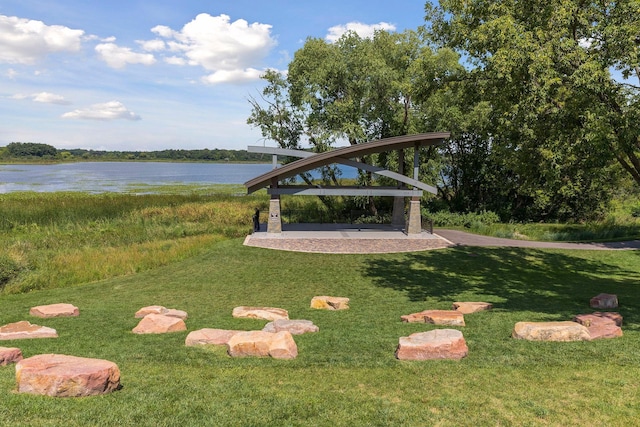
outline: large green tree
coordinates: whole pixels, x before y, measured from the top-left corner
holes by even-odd
[[[515,176],[520,194],[531,198],[534,212],[541,217],[578,217],[591,215],[606,199],[613,175],[609,161],[617,161],[640,186],[640,113],[639,94],[640,2],[636,0],[622,2],[575,0],[497,0],[489,2],[481,0],[440,0],[438,7],[427,2],[427,28],[434,40],[461,53],[469,70],[468,78],[473,84],[482,101],[490,105],[491,149]]]

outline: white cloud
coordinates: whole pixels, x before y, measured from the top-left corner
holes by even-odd
[[[166,26],[155,26],[151,31],[167,40],[166,44],[168,51],[175,53],[169,58],[165,58],[165,62],[177,65],[186,65],[199,66],[214,73],[202,79],[209,83],[218,83],[258,78],[260,73],[256,73],[254,67],[262,61],[276,44],[270,33],[272,25],[257,23],[250,24],[246,21],[241,19],[231,22],[230,17],[226,15],[212,16],[205,13],[197,15],[195,19],[188,23],[179,31],[174,30]]]
[[[62,115],[63,118],[77,119],[98,120],[104,121],[121,119],[132,120],[141,120],[141,117],[133,112],[129,111],[121,102],[115,100],[106,103],[94,104],[87,108],[73,110]]]
[[[140,45],[143,50],[148,51],[160,51],[165,50],[166,46],[164,41],[156,39],[155,40],[143,41],[137,41]]]
[[[351,22],[344,25],[339,25],[329,28],[328,33],[324,38],[331,43],[334,43],[347,32],[354,32],[363,38],[372,38],[375,32],[379,30],[390,31],[395,31],[396,29],[395,25],[389,23],[383,22],[376,24],[366,24],[358,22]]]
[[[249,68],[244,70],[239,69],[237,70],[219,70],[209,75],[202,78],[202,81],[208,84],[231,83],[241,83],[251,81],[258,80],[264,72],[253,68]]]
[[[50,53],[65,51],[75,52],[80,50],[82,38],[84,31],[57,25],[47,25],[40,21],[0,15],[0,63],[33,64]]]
[[[47,92],[40,92],[32,95],[33,100],[36,102],[55,104],[62,105],[67,105],[72,103],[67,101],[64,96]]]
[[[13,80],[18,74],[18,73],[15,69],[11,68],[9,68],[6,73],[6,75],[9,79]]]
[[[123,68],[128,64],[136,64],[151,65],[155,63],[156,61],[155,57],[151,54],[138,53],[134,52],[129,48],[117,46],[115,43],[101,43],[96,46],[95,49],[101,59],[106,62],[108,66],[118,69]]]

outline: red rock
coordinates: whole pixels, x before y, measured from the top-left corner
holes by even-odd
[[[283,331],[289,331],[293,335],[299,335],[307,333],[319,332],[319,328],[311,321],[307,320],[296,320],[280,319],[269,323],[264,326],[263,331],[273,333]]]
[[[74,397],[104,394],[111,392],[119,388],[120,384],[120,371],[116,364],[107,360],[52,354],[43,354],[24,359],[16,364],[16,377],[18,388],[18,392],[59,397]]]
[[[350,299],[345,297],[321,296],[314,296],[311,301],[310,307],[314,309],[339,310],[349,309],[349,303]]]
[[[598,309],[610,309],[618,307],[618,300],[616,295],[612,294],[602,293],[590,299],[590,307]]]
[[[576,341],[587,341],[591,339],[591,335],[586,327],[575,322],[567,321],[561,321],[557,322],[517,322],[512,332],[512,338],[534,341],[557,341],[561,342]]]
[[[401,316],[401,320],[404,322],[413,323],[429,323],[438,325],[459,326],[465,326],[464,316],[461,312],[453,310],[427,310],[420,312],[407,315]]]
[[[245,318],[260,319],[272,321],[280,319],[288,319],[288,311],[280,308],[266,307],[258,307],[240,306],[233,309],[232,316],[236,318]]]
[[[55,329],[37,325],[34,325],[27,321],[21,321],[2,326],[0,329],[0,340],[28,339],[37,338],[57,338],[58,336]]]
[[[468,352],[468,348],[461,332],[457,330],[449,329],[438,329],[426,332],[421,332],[412,334],[408,337],[401,337],[395,355],[399,360],[420,360],[451,359],[458,360],[467,356]]]
[[[15,363],[23,359],[23,357],[20,349],[16,348],[0,347],[0,366],[5,366],[11,363]]]
[[[160,306],[154,305],[156,306],[150,306],[144,307],[137,311],[134,318],[143,318],[149,314],[158,314],[173,317],[179,318],[185,320],[189,317],[186,312],[181,310],[174,309],[170,309]]]
[[[259,331],[249,331],[238,333],[232,336],[228,342],[228,354],[233,357],[244,357],[249,356],[262,357],[266,357],[270,356],[279,359],[291,359],[297,357],[297,347],[290,332],[285,331],[274,333]]]
[[[491,303],[481,302],[453,302],[453,309],[464,314],[469,314],[474,313],[480,311],[491,310],[493,307]]]
[[[622,330],[617,322],[622,322],[622,317],[617,313],[610,313],[613,316],[607,316],[608,313],[599,313],[597,312],[592,314],[582,314],[574,317],[573,321],[578,323],[588,328],[591,339],[615,338],[623,335]]]
[[[75,317],[79,316],[79,308],[71,304],[61,303],[54,304],[32,307],[30,310],[29,314],[33,316],[41,318],[64,317]]]
[[[186,331],[186,325],[182,319],[158,314],[147,314],[132,331],[133,333],[140,334],[155,334],[175,332]]]
[[[207,328],[191,332],[187,336],[185,342],[185,346],[210,345],[226,345],[231,337],[237,333],[245,331]]]

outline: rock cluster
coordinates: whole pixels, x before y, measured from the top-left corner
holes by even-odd
[[[23,359],[22,353],[20,349],[18,348],[0,347],[0,366],[5,366],[12,363],[15,363]]]
[[[591,308],[600,309],[611,309],[618,308],[618,300],[617,295],[604,293],[602,293],[590,299],[590,304]]]
[[[561,342],[576,341],[588,341],[591,339],[588,328],[578,323],[570,321],[559,321],[555,322],[517,322],[512,332],[512,338],[534,341],[557,341]]]
[[[228,354],[233,357],[244,357],[248,356],[263,357],[270,357],[278,359],[292,359],[298,356],[297,346],[290,332],[286,331],[278,332],[274,333],[262,331],[247,331],[237,333],[232,336],[227,343],[228,349]]]
[[[401,337],[395,353],[396,357],[400,360],[418,360],[451,359],[458,360],[468,356],[468,348],[461,332],[453,329],[437,329],[426,332],[421,332],[412,334],[407,337]]]
[[[142,318],[142,319],[132,331],[134,334],[156,334],[176,332],[184,331],[187,329],[185,323],[181,318],[158,314],[148,314]]]
[[[480,302],[454,302],[452,308],[457,311],[463,314],[470,314],[481,311],[490,310],[493,308],[492,303]]]
[[[310,307],[314,309],[335,310],[342,310],[349,309],[349,303],[350,299],[345,297],[321,296],[314,296],[311,301]]]
[[[57,338],[58,336],[57,332],[55,329],[43,326],[36,325],[26,321],[18,321],[20,322],[11,323],[0,327],[0,340],[28,339],[39,338]]]
[[[55,354],[43,354],[20,360],[16,365],[16,377],[18,388],[18,392],[59,397],[75,397],[105,394],[120,388],[120,371],[116,364],[110,361]]]
[[[32,307],[28,313],[32,316],[41,318],[64,317],[75,317],[79,316],[79,308],[71,304],[63,303],[58,303],[56,304],[44,305],[40,306]]]
[[[185,320],[188,318],[188,314],[184,311],[175,309],[169,309],[159,305],[150,306],[144,307],[138,310],[135,314],[135,318],[143,318],[150,314],[155,314],[179,318]]]
[[[272,321],[280,319],[288,319],[288,311],[280,308],[266,307],[260,307],[240,306],[234,308],[231,315],[235,318],[243,318],[260,319],[265,320]]]
[[[413,323],[429,323],[437,325],[460,326],[465,326],[464,316],[461,312],[453,310],[427,310],[420,312],[407,315],[401,316],[401,320],[404,322]]]

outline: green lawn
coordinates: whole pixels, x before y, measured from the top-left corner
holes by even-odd
[[[58,339],[7,341],[1,345],[20,347],[25,357],[47,352],[108,359],[120,366],[122,389],[108,395],[84,398],[57,398],[16,394],[14,366],[0,367],[0,425],[27,426],[298,426],[406,426],[639,425],[640,408],[640,252],[624,252],[459,248],[417,253],[384,255],[332,255],[293,253],[243,247],[241,238],[215,242],[197,256],[159,268],[119,278],[79,286],[0,296],[1,324],[24,320],[58,329]],[[223,347],[184,347],[187,332],[159,335],[134,335],[130,331],[138,322],[133,313],[146,305],[161,305],[189,312],[188,331],[204,328],[261,329],[266,321],[231,318],[231,309],[242,304],[287,308],[292,319],[309,319],[321,328],[319,333],[295,336],[300,355],[294,360],[230,358]],[[399,316],[427,309],[450,309],[452,302],[461,300],[493,302],[495,310],[465,316],[467,326],[461,328],[469,348],[469,356],[461,361],[400,362],[393,357],[400,336],[435,328],[424,324],[403,324]],[[517,321],[570,320],[574,314],[590,312],[589,299],[600,292],[617,293],[624,321],[622,338],[589,342],[567,343],[526,342],[509,338]],[[31,306],[60,302],[72,303],[80,308],[80,318],[36,319],[27,315]],[[309,309],[310,299],[317,294],[350,297],[350,310],[334,312]]]

